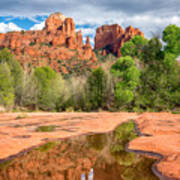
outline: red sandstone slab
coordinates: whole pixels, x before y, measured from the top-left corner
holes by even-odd
[[[108,132],[114,130],[118,125],[131,119],[136,120],[138,127],[140,131],[149,136],[142,136],[133,140],[129,146],[130,149],[150,152],[158,153],[164,156],[164,159],[157,164],[158,170],[165,176],[172,178],[180,179],[180,115],[173,115],[169,113],[145,113],[141,115],[138,115],[134,113],[114,113],[102,112],[100,113],[4,113],[0,114],[0,159],[3,159],[27,149],[40,144],[44,142],[44,139],[48,139],[67,138],[83,134],[92,133],[99,133]],[[36,132],[36,128],[39,126],[46,126],[49,125],[57,125],[57,130],[53,132]]]
[[[147,134],[150,136],[146,136],[137,138],[130,142],[129,148],[132,149],[137,150],[157,153],[163,155],[163,160],[158,163],[157,166],[158,170],[164,175],[170,178],[179,179],[180,179],[180,115],[175,115],[168,113],[144,113],[136,119],[137,123],[138,123],[138,127],[142,133]]]

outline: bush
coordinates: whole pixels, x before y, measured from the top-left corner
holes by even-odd
[[[55,131],[56,127],[55,125],[51,125],[47,126],[41,126],[36,129],[36,132],[51,132]]]

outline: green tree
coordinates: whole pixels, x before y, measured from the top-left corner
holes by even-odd
[[[140,72],[137,68],[134,61],[130,56],[120,58],[113,66],[112,64],[111,72],[113,76],[115,79],[114,93],[116,105],[117,107],[122,108],[125,106],[129,105],[134,99],[135,95],[135,91],[137,86],[139,82],[140,76]]]
[[[144,47],[148,42],[148,40],[144,38],[143,37],[138,35],[139,36],[134,36],[131,40],[126,42],[121,49],[121,52],[122,56],[129,56],[138,58],[142,58],[141,57]]]
[[[38,97],[39,91],[38,82],[36,78],[33,73],[33,72],[30,73],[25,75],[24,79],[25,79],[23,90],[22,97],[22,105],[28,107],[32,109],[35,109],[37,107],[38,101]]]
[[[40,68],[36,68],[34,72],[34,75],[37,81],[39,91],[38,94],[38,103],[37,105],[40,109],[45,110],[56,110],[57,101],[58,101],[60,94],[60,89],[62,85],[62,78],[54,71],[49,67],[38,67]]]
[[[15,94],[15,103],[19,105],[20,105],[22,96],[23,82],[24,74],[23,69],[20,64],[15,58],[9,51],[9,50],[5,48],[6,49],[1,50],[0,53],[0,63],[7,63],[7,64],[9,67],[11,74],[13,78],[13,82],[12,83],[14,88]]]
[[[9,67],[6,63],[1,63],[0,66],[0,104],[5,107],[7,108],[11,108],[14,104],[14,95],[13,80]]]
[[[139,96],[136,99],[136,106],[145,110],[152,111],[159,111],[172,109],[179,100],[180,103],[178,95],[180,82],[179,79],[180,74],[179,73],[179,66],[176,60],[176,55],[167,51],[163,51],[162,44],[158,38],[152,38],[145,47],[143,53],[143,55],[141,61],[144,65],[144,67],[141,71],[141,79],[140,83],[138,87],[138,92]]]
[[[142,57],[141,60],[144,64],[145,65],[152,65],[154,66],[158,65],[162,63],[162,59],[164,58],[164,54],[162,50],[162,44],[159,39],[155,37],[155,38],[150,39],[146,45],[145,45],[142,53]]]
[[[163,41],[166,43],[165,48],[165,52],[171,53],[175,55],[176,55],[176,57],[180,55],[180,27],[178,27],[175,25],[170,25],[168,26],[167,26],[163,32]]]
[[[91,105],[92,109],[103,108],[105,106],[106,98],[107,79],[107,76],[102,68],[98,68],[94,70],[93,70],[89,77],[88,76],[87,85],[87,92],[89,101]]]

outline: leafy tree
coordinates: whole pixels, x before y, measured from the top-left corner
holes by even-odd
[[[112,66],[111,71],[112,74],[116,80],[115,81],[114,95],[115,97],[116,105],[122,107],[120,106],[125,106],[133,101],[135,96],[135,91],[137,86],[139,82],[140,75],[140,71],[137,68],[134,61],[130,56],[126,56],[121,58]]]
[[[56,108],[58,98],[59,100],[60,93],[60,89],[62,85],[62,78],[54,71],[49,67],[38,67],[40,68],[36,68],[34,72],[34,75],[37,81],[38,87],[38,92],[39,90],[38,97],[38,102],[37,106],[42,109],[45,110],[55,110]]]
[[[155,38],[150,39],[146,45],[144,47],[142,54],[142,59],[141,57],[142,62],[146,65],[156,65],[160,63],[162,63],[163,56],[164,54],[162,50],[162,44],[159,39],[155,37]]]
[[[134,57],[135,56],[136,48],[135,44],[131,41],[127,41],[123,46],[121,49],[121,52],[122,56],[129,56]]]
[[[67,111],[78,111],[87,110],[89,109],[88,104],[89,104],[87,100],[86,91],[87,77],[85,76],[74,76],[66,80],[64,92],[63,96],[61,96],[59,103],[59,109],[63,109]]]
[[[102,68],[98,68],[94,70],[93,70],[89,77],[88,78],[87,82],[88,98],[90,102],[92,109],[95,109],[106,106],[105,105],[106,99],[106,94],[107,80],[107,76]]]
[[[140,83],[138,87],[138,96],[135,103],[138,108],[141,108],[150,111],[160,111],[165,110],[172,109],[175,105],[180,100],[178,96],[180,91],[179,92],[179,87],[180,83],[179,78],[180,74],[179,73],[179,66],[176,60],[176,55],[167,51],[163,51],[162,44],[159,39],[155,38],[152,38],[147,44],[144,48],[143,55],[141,61],[144,65],[144,67],[141,71],[141,79]]]
[[[1,63],[0,66],[0,104],[4,106],[5,107],[9,108],[13,106],[14,104],[14,93],[13,82],[13,78],[12,78],[10,70],[7,64],[5,63]]]
[[[178,27],[175,25],[170,25],[168,26],[167,26],[163,32],[163,41],[166,43],[165,48],[165,52],[171,53],[175,55],[176,55],[176,57],[180,55],[180,27]]]
[[[148,40],[144,38],[143,37],[138,35],[139,36],[134,36],[131,40],[126,42],[121,49],[121,52],[122,56],[128,56],[140,58],[141,56],[145,45],[147,44]]]
[[[21,103],[22,93],[23,83],[24,73],[22,68],[20,64],[15,58],[9,51],[9,50],[5,48],[6,49],[1,50],[0,53],[0,63],[7,63],[7,64],[9,67],[11,74],[13,78],[13,82],[12,83],[14,88],[15,98],[15,102],[16,104],[20,104]]]
[[[38,102],[38,97],[39,91],[38,82],[34,75],[32,74],[34,73],[30,73],[30,74],[25,75],[25,80],[23,89],[22,98],[22,105],[28,107],[32,109],[36,109]]]

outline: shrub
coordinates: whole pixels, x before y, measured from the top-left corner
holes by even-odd
[[[43,152],[47,152],[51,149],[55,147],[58,143],[56,142],[48,142],[43,145],[35,149],[38,151]]]
[[[51,132],[55,131],[56,127],[55,125],[52,125],[48,126],[41,126],[36,129],[36,132]]]

